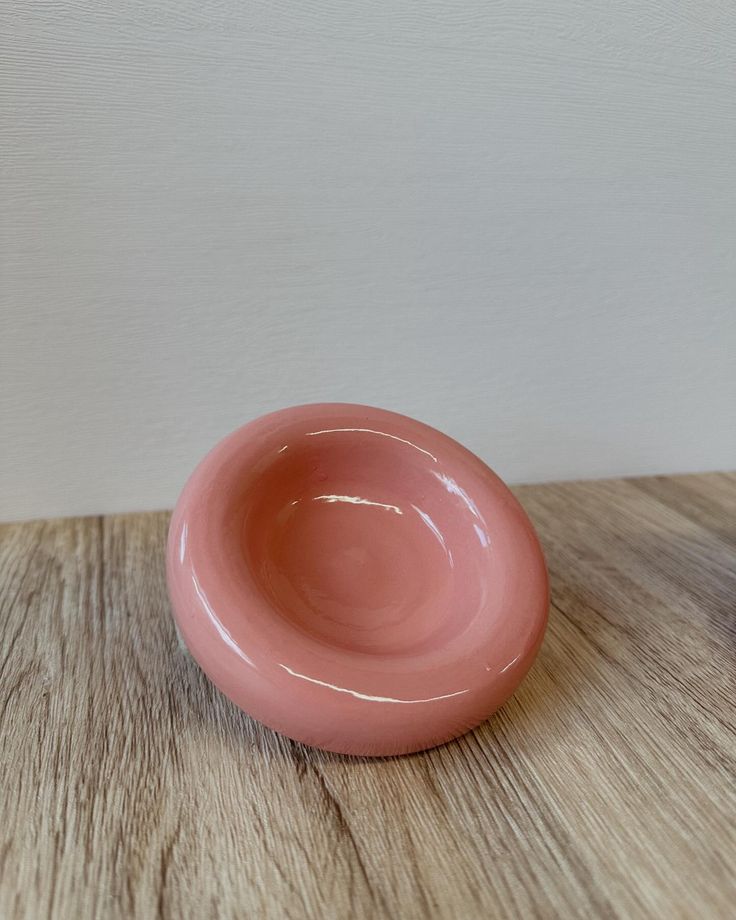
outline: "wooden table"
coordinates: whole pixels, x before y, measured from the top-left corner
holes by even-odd
[[[112,918],[449,918],[734,917],[736,909],[736,822],[734,706],[736,681],[736,477],[735,473],[521,487],[517,491],[538,529],[547,554],[554,596],[549,631],[537,664],[515,697],[488,723],[464,738],[423,754],[388,760],[345,758],[307,749],[258,726],[216,692],[177,644],[162,574],[167,513],[37,522],[0,527],[1,743],[0,917]]]

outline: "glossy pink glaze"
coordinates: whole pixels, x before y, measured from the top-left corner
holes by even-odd
[[[530,522],[506,486],[479,459],[453,440],[418,421],[379,409],[347,404],[315,404],[283,410],[257,419],[224,439],[202,461],[184,488],[173,515],[168,539],[167,574],[175,618],[188,648],[214,683],[249,714],[294,739],[343,754],[386,755],[415,751],[445,742],[482,722],[509,697],[529,669],[541,643],[547,619],[548,582],[542,553]]]

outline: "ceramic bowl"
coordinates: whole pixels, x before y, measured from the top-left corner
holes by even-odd
[[[316,404],[287,409],[256,419],[222,440],[200,463],[183,490],[170,524],[167,557],[169,591],[178,628],[192,655],[215,684],[250,715],[293,739],[335,752],[366,755],[387,755],[416,751],[445,742],[483,721],[509,697],[527,672],[542,641],[547,618],[548,582],[542,553],[529,519],[508,489],[484,463],[452,439],[418,421],[380,409],[344,404]]]

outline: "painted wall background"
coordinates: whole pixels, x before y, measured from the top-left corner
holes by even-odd
[[[7,3],[1,11],[2,201],[0,216],[0,519],[169,507],[194,464],[216,439],[256,414],[287,404],[332,399],[375,403],[420,417],[462,440],[511,481],[736,467],[736,10],[731,4],[581,0],[503,2],[240,2],[62,2]]]

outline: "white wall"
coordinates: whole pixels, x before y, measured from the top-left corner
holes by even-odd
[[[2,323],[0,330],[0,519],[170,506],[193,464],[216,439],[249,418],[282,405],[333,398],[378,404],[420,417],[461,439],[512,481],[735,467],[736,458],[736,7],[718,2],[568,0],[380,2],[376,0],[92,2],[7,3],[0,14],[3,184],[1,217]]]

